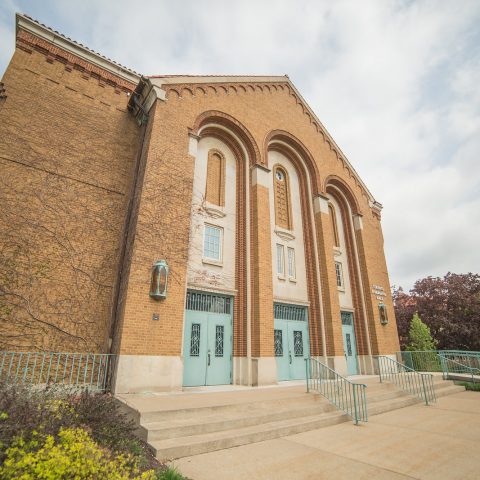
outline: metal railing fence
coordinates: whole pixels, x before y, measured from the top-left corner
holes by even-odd
[[[48,386],[53,385],[65,385],[76,387],[88,388],[92,390],[105,391],[110,388],[110,382],[116,356],[111,354],[76,353],[65,352],[22,352],[2,351],[0,355],[0,381],[9,384],[42,385]]]
[[[377,359],[380,382],[389,381],[395,384],[402,390],[422,400],[427,405],[436,401],[433,378],[433,374],[421,373],[401,363],[386,356],[373,356]]]
[[[349,415],[357,426],[360,421],[367,422],[368,418],[366,392],[366,385],[354,383],[339,374],[334,370],[315,359],[311,358],[306,358],[306,374],[307,392],[313,390],[323,396],[338,409]]]
[[[470,376],[471,381],[473,384],[476,380],[475,376],[480,377],[480,368],[472,367],[470,366],[443,355],[444,354],[439,354],[440,360],[442,364],[442,369],[443,377],[446,381],[452,376],[456,374],[465,375]]]
[[[480,352],[472,351],[448,350],[434,350],[430,351],[407,351],[397,352],[397,358],[400,362],[417,371],[428,372],[443,372],[443,379],[448,379],[449,375],[456,374],[466,374],[471,376],[473,382],[476,376],[480,376]]]

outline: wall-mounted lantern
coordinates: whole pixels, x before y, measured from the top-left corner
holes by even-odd
[[[387,314],[386,305],[383,303],[379,303],[378,307],[379,309],[380,318],[380,322],[383,326],[384,325],[388,324],[388,318]]]
[[[164,259],[159,261],[155,262],[152,268],[151,276],[150,297],[151,297],[157,300],[163,299],[167,297],[167,293],[168,277],[169,269],[168,265]]]

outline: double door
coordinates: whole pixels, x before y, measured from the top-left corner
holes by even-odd
[[[305,379],[305,358],[309,358],[309,348],[308,325],[306,312],[306,308],[293,306],[293,310],[286,307],[282,312],[280,308],[275,308],[276,317],[284,317],[274,319],[274,348],[277,366],[277,377],[279,381],[286,380],[290,380]],[[297,309],[303,309],[302,313]],[[294,319],[288,318],[289,317],[294,317]]]
[[[232,380],[232,317],[230,313],[220,313],[205,311],[186,310],[184,342],[184,365],[183,386],[215,385],[230,384]]]

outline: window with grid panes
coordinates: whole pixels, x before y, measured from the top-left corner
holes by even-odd
[[[222,259],[222,228],[210,225],[205,225],[204,236],[204,245],[203,254],[204,258],[220,262]]]

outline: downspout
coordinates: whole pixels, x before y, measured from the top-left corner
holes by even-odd
[[[128,269],[126,264],[127,258],[127,249],[128,243],[135,233],[135,224],[134,219],[135,201],[142,188],[143,180],[141,173],[141,168],[147,130],[149,122],[149,115],[142,103],[138,99],[141,95],[145,86],[145,82],[141,82],[141,90],[137,92],[138,87],[133,93],[127,108],[134,116],[138,117],[138,109],[142,112],[141,118],[137,118],[137,122],[141,127],[141,139],[138,150],[135,168],[133,176],[132,187],[125,219],[123,239],[119,255],[119,267],[114,291],[112,315],[109,344],[109,353],[114,354],[115,343],[119,319],[120,300],[122,291],[122,282]],[[137,107],[137,112],[134,111]]]

